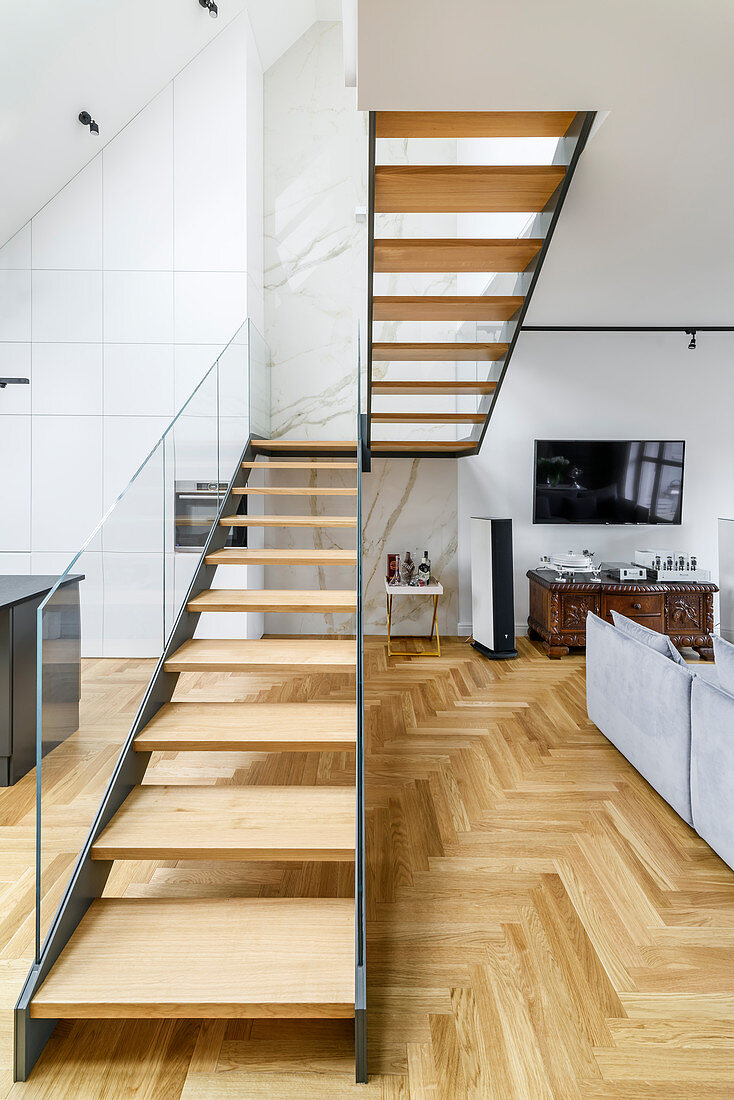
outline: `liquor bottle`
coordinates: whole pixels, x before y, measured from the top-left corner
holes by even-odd
[[[431,563],[426,549],[423,553],[423,557],[418,568],[418,574],[419,580],[422,585],[429,585],[431,578]]]
[[[410,585],[412,579],[415,571],[415,564],[411,556],[410,551],[406,551],[405,555],[401,561],[400,568],[400,574],[401,580],[404,585]]]

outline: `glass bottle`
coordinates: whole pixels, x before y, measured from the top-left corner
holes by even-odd
[[[410,551],[406,551],[405,556],[402,558],[400,566],[400,572],[401,580],[404,585],[409,585],[412,581],[415,570],[415,564],[411,556]]]
[[[422,559],[418,568],[418,577],[422,585],[429,585],[431,578],[431,563],[428,555],[428,551],[424,550]]]

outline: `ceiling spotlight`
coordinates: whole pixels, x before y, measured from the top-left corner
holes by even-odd
[[[211,18],[216,19],[218,15],[218,7],[214,0],[199,0],[200,7],[207,9]]]
[[[99,134],[99,127],[97,123],[87,111],[81,111],[78,116],[79,122],[83,125],[89,127],[90,133]]]
[[[688,347],[689,350],[695,350],[697,345],[696,344],[696,332],[695,328],[690,330],[685,330],[685,333],[691,337]]]

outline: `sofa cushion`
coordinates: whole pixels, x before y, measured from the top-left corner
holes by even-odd
[[[686,822],[691,824],[690,775],[691,685],[694,679],[688,667],[684,667],[589,612],[587,617],[586,648],[587,706],[590,719]]]
[[[734,645],[717,635],[713,635],[713,643],[715,666],[718,671],[719,686],[729,694],[734,695]]]
[[[668,636],[652,630],[622,615],[613,609],[611,613],[615,626],[631,637],[674,661],[674,662],[687,668],[687,663],[678,651]]]
[[[693,673],[694,677],[698,677],[708,682],[713,684],[721,690],[723,690],[718,674],[717,668],[714,663],[706,663],[702,661],[698,664],[694,666],[689,665],[688,669]]]
[[[734,815],[732,811],[732,792],[734,788],[734,697],[702,677],[693,677],[691,700],[691,802],[694,828],[730,867],[734,867]]]

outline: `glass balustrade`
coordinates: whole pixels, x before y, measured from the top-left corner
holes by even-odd
[[[37,700],[36,960],[40,957],[42,946],[160,657],[179,616],[208,538],[256,419],[259,434],[264,434],[269,423],[269,352],[259,332],[248,320],[241,326],[204,375],[154,447],[78,552],[71,555],[65,569],[39,608],[37,618]]]

